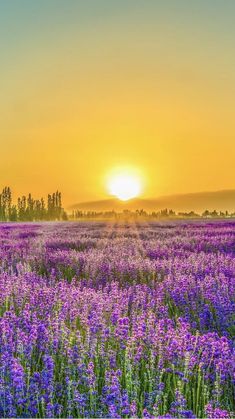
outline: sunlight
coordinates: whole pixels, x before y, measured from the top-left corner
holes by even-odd
[[[108,184],[108,190],[111,195],[115,196],[119,199],[125,201],[135,197],[140,196],[139,195],[141,191],[141,184],[140,180],[136,175],[125,173],[121,173],[113,176],[109,179]]]

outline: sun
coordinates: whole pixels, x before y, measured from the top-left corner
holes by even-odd
[[[108,189],[110,194],[114,196],[115,196],[121,200],[126,201],[135,197],[139,196],[139,195],[141,191],[141,182],[137,175],[125,173],[120,173],[115,175],[114,175],[109,179],[108,184]]]

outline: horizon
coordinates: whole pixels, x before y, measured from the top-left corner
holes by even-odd
[[[124,203],[129,201],[138,200],[147,200],[163,198],[168,197],[175,197],[187,195],[204,194],[211,194],[227,192],[235,192],[235,188],[231,188],[231,189],[208,190],[203,190],[192,192],[187,191],[183,193],[179,193],[162,195],[152,196],[153,197],[148,196],[144,198],[141,196],[136,196],[123,201],[118,198],[119,197],[111,196],[107,196],[105,199],[101,200],[97,200],[81,201],[80,203],[94,202],[101,201],[117,200],[119,202],[120,200]]]
[[[132,210],[143,209],[147,211],[147,212],[158,211],[166,208],[171,209],[177,212],[187,212],[194,211],[200,213],[204,212],[206,210],[227,211],[235,212],[235,189],[229,189],[231,190],[209,191],[169,195],[164,195],[153,198],[146,198],[136,197],[126,201],[122,201],[117,198],[113,197],[102,200],[90,201],[75,203],[68,208],[68,210],[79,210],[90,211],[88,210],[107,211],[112,210],[117,211],[121,211],[125,209]]]
[[[235,145],[234,107],[235,63],[233,59],[235,32],[232,18],[235,12],[235,3],[208,0],[195,3],[179,0],[176,7],[173,0],[162,2],[124,0],[91,2],[54,0],[37,2],[12,0],[0,3],[0,33],[2,85],[0,103],[1,122],[0,129],[2,163],[0,171],[2,184],[12,184],[14,195],[23,195],[32,189],[37,196],[43,195],[45,188],[52,191],[58,188],[63,193],[65,208],[77,201],[83,202],[106,199],[110,196],[109,185],[115,171],[134,173],[140,179],[136,189],[140,198],[234,189]],[[131,196],[131,191],[124,195],[119,191],[119,196]]]
[[[64,205],[63,196],[57,187],[56,191],[46,191],[40,196],[36,196],[33,191],[29,191],[25,194],[17,196],[12,192],[12,187],[6,186],[0,192],[0,207],[1,209],[2,195],[6,189],[10,191],[10,205],[18,206],[17,201],[30,198],[36,201],[44,200],[45,204],[52,195],[59,193],[62,200],[62,208],[67,212],[75,210],[105,212],[107,211],[138,210],[142,209],[148,212],[164,210],[165,208],[173,210],[177,212],[187,212],[194,211],[200,213],[204,212],[205,210],[214,211],[229,211],[233,213],[235,212],[235,189],[225,189],[214,191],[202,191],[177,194],[172,194],[143,198],[140,196],[135,196],[126,200],[122,200],[117,196],[110,196],[101,200],[95,200],[75,202],[71,205],[68,206]]]

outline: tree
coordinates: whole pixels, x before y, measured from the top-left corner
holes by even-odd
[[[16,205],[14,205],[11,207],[10,218],[9,216],[9,221],[16,222],[18,218],[17,209]]]

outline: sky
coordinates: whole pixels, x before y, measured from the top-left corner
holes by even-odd
[[[109,0],[0,0],[0,188],[10,185],[15,196],[31,191],[36,198],[56,189],[62,190],[65,207],[77,202],[108,198],[107,180],[116,169],[128,168],[139,173],[143,180],[142,198],[172,194],[235,188],[235,8],[235,0],[198,0],[194,2],[186,0]]]

